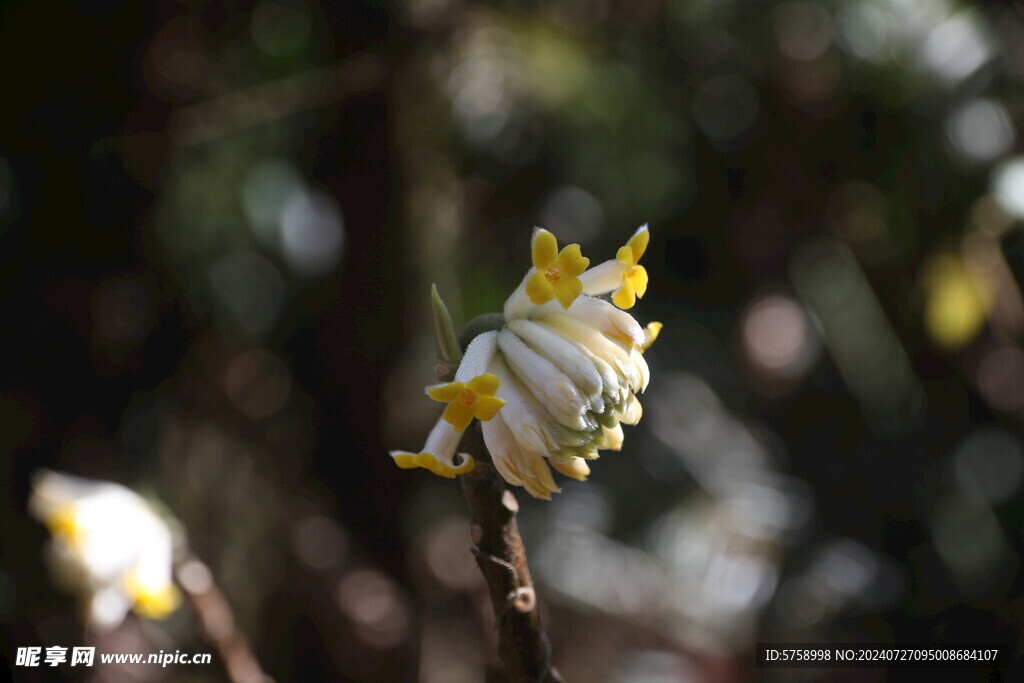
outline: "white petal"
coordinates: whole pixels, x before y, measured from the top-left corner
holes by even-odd
[[[530,347],[550,361],[571,379],[581,391],[591,399],[592,407],[594,399],[600,400],[602,389],[602,381],[601,376],[594,364],[577,346],[552,330],[529,320],[522,319],[509,322],[508,328],[527,343]]]
[[[523,486],[523,479],[517,468],[513,454],[514,450],[519,448],[512,434],[499,414],[481,425],[485,444],[496,468],[503,478],[512,485]]]
[[[31,514],[40,521],[45,523],[60,507],[111,490],[126,490],[116,484],[85,479],[48,470],[36,471],[33,476],[32,493],[28,505]]]
[[[649,367],[641,351],[637,349],[633,349],[629,354],[629,358],[638,372],[640,379],[639,392],[646,389],[650,380],[650,372]]]
[[[630,425],[634,425],[638,423],[642,416],[642,407],[639,401],[631,392],[618,411],[620,421],[625,424]]]
[[[501,413],[507,424],[516,425],[513,435],[522,447],[539,452],[554,450],[557,446],[554,437],[548,429],[546,425],[554,420],[550,413],[533,397],[525,387],[521,387],[502,358],[498,356],[493,359],[489,370],[498,377],[501,383],[501,397],[507,402],[502,408]]]
[[[505,360],[513,371],[561,424],[576,430],[589,430],[596,426],[586,419],[585,412],[589,406],[574,383],[550,362],[531,349],[513,333],[503,329],[498,336],[498,342]]]
[[[478,376],[487,372],[488,365],[497,348],[497,331],[488,331],[477,336],[467,347],[455,376],[455,381],[468,382]]]
[[[601,441],[605,444],[600,447],[609,450],[617,451],[621,450],[624,440],[624,434],[621,424],[617,424],[614,428],[602,427],[604,437]]]
[[[162,520],[152,515],[149,531],[140,541],[140,551],[136,567],[136,578],[142,587],[158,592],[172,583],[173,539],[170,531]]]
[[[529,314],[534,305],[525,290],[526,284],[537,269],[531,266],[519,285],[505,302],[503,310],[503,315],[506,321],[515,319],[525,317]]]
[[[524,486],[530,494],[537,498],[550,499],[550,494],[561,491],[554,482],[546,461],[542,455],[522,448],[513,436],[512,432],[500,413],[491,420],[483,423],[483,434],[486,446],[498,471],[509,483]]]
[[[596,356],[611,364],[618,374],[624,378],[631,389],[638,390],[640,383],[640,377],[635,366],[630,362],[628,353],[622,345],[607,338],[596,329],[572,317],[560,314],[544,317],[541,321],[582,344]]]
[[[508,366],[500,354],[493,359],[490,369],[502,382],[502,398],[506,400],[506,405],[501,409],[507,424],[515,425],[514,435],[523,447],[543,452],[547,456],[549,452],[564,448],[577,448],[588,442],[591,438],[589,432],[570,429],[557,422],[554,416],[537,399]]]
[[[644,331],[636,320],[629,313],[618,308],[605,300],[588,297],[578,297],[573,305],[564,313],[598,329],[613,340],[623,343],[629,347],[642,346],[645,340]]]
[[[591,471],[585,459],[577,457],[573,457],[560,462],[552,462],[552,466],[564,475],[580,481],[586,481]]]
[[[583,285],[584,293],[591,296],[597,296],[610,293],[618,289],[626,272],[626,266],[613,258],[587,270],[579,278]]]
[[[629,389],[625,379],[621,377],[609,363],[598,357],[580,342],[557,329],[542,321],[537,321],[537,324],[568,342],[588,359],[600,376],[602,385],[602,397],[605,403],[618,404],[625,398],[626,393]],[[604,412],[600,410],[596,412]]]

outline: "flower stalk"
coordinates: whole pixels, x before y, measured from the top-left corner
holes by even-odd
[[[459,478],[470,515],[472,550],[479,568],[487,584],[498,632],[498,654],[513,681],[553,683],[563,681],[551,662],[551,646],[541,622],[536,595],[528,565],[526,552],[517,524],[518,501],[506,485],[504,480],[486,460],[486,450],[478,428],[473,428],[467,435],[464,447],[470,448],[478,458],[472,471]]]
[[[182,588],[186,600],[197,615],[200,629],[206,641],[215,648],[230,683],[273,683],[272,679],[264,672],[245,637],[237,627],[235,617],[226,598],[214,580],[210,569],[201,560],[187,552],[175,564],[174,571],[176,580]]]

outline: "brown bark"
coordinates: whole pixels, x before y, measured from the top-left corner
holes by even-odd
[[[474,469],[461,477],[462,490],[469,508],[474,555],[488,586],[498,630],[498,652],[512,679],[518,682],[561,682],[562,678],[551,664],[551,647],[542,626],[525,550],[516,520],[519,503],[491,464],[478,461]]]

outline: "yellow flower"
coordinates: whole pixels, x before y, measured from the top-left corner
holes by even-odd
[[[542,305],[555,298],[562,304],[563,308],[568,309],[584,289],[579,277],[587,268],[590,262],[588,258],[582,256],[580,246],[572,243],[559,252],[556,238],[549,231],[539,228],[534,231],[531,247],[533,264],[536,271],[531,275],[526,283],[525,290],[531,301],[536,305]]]
[[[487,421],[493,418],[499,409],[505,405],[505,401],[495,396],[500,384],[498,378],[490,373],[483,373],[466,383],[458,381],[429,387],[427,392],[431,399],[449,404],[441,417],[454,427],[455,431],[462,432],[468,427],[474,417],[482,421]]]
[[[630,309],[635,303],[637,298],[642,298],[646,292],[648,281],[646,269],[637,263],[645,251],[649,242],[649,233],[646,226],[637,231],[627,244],[619,249],[616,255],[616,260],[625,267],[621,285],[612,295],[613,302],[622,309]]]
[[[612,300],[620,309],[628,309],[634,306],[637,298],[642,298],[646,292],[648,284],[648,275],[646,269],[638,263],[649,245],[650,235],[647,224],[638,229],[626,244],[617,251],[616,259],[607,261],[586,272],[581,278],[584,292],[589,295],[596,296],[612,293]]]

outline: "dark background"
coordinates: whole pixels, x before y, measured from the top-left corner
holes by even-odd
[[[386,451],[418,448],[436,414],[421,388],[434,379],[428,289],[436,281],[458,324],[499,306],[527,269],[530,229],[542,224],[599,263],[644,222],[651,224],[650,292],[633,311],[641,323],[662,320],[666,330],[648,356],[653,376],[641,425],[628,431],[625,449],[596,462],[591,483],[568,482],[552,504],[517,495],[558,667],[569,680],[753,680],[756,642],[1000,643],[1019,657],[1022,617],[1019,547],[1022,520],[1024,353],[1021,349],[1024,187],[1021,144],[1024,15],[1017,4],[879,0],[824,2],[559,0],[523,3],[410,0],[406,2],[89,2],[0,4],[0,63],[5,64],[0,119],[0,265],[5,371],[0,378],[0,444],[5,456],[0,605],[6,657],[19,646],[117,642],[126,651],[205,647],[187,608],[155,626],[130,619],[114,636],[84,633],[70,598],[52,588],[40,557],[46,532],[24,513],[31,472],[44,467],[125,483],[161,499],[187,530],[190,547],[213,568],[263,666],[276,680],[496,680],[489,609],[467,549],[463,506],[452,482],[394,468]],[[133,672],[135,678],[217,680],[215,667]],[[857,670],[845,680],[896,680],[898,671]],[[89,674],[114,681],[129,673],[112,669]],[[13,669],[16,677],[70,673]],[[979,668],[967,680],[998,680]],[[772,680],[806,680],[785,670]]]

